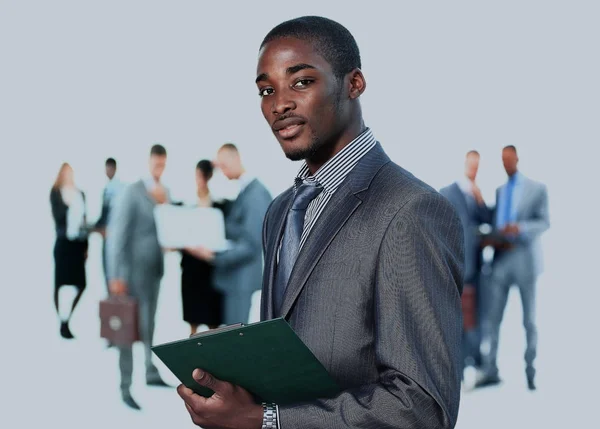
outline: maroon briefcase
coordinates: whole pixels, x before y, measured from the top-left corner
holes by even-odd
[[[135,342],[140,340],[137,302],[134,298],[125,296],[112,296],[107,299],[100,302],[99,309],[101,324],[101,328],[100,337],[107,339],[111,344],[124,346],[131,345]]]

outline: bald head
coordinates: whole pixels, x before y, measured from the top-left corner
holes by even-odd
[[[233,180],[238,179],[244,172],[244,170],[239,152],[236,146],[232,143],[226,143],[218,150],[217,157],[214,163],[217,168],[220,168],[223,173],[228,179]]]

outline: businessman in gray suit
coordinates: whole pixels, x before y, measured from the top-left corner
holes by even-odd
[[[202,427],[271,428],[453,428],[456,422],[459,404],[462,319],[460,301],[463,278],[463,230],[453,207],[444,197],[390,160],[363,121],[359,99],[366,86],[356,42],[347,29],[334,21],[318,17],[303,17],[280,24],[267,35],[260,48],[256,82],[261,96],[261,110],[288,159],[304,161],[292,187],[274,200],[264,222],[265,267],[261,311],[262,320],[283,316],[343,389],[336,397],[283,406],[255,403],[248,392],[198,369],[192,374],[197,382],[217,392],[207,400],[182,385],[178,389],[194,422]]]
[[[480,160],[480,154],[474,150],[470,150],[466,155],[464,176],[452,184],[441,189],[440,193],[450,201],[458,213],[463,228],[465,248],[464,253],[465,257],[464,264],[464,287],[462,296],[464,325],[463,344],[463,364],[479,367],[481,363],[480,348],[480,312],[481,296],[479,288],[479,281],[482,258],[482,251],[480,244],[479,227],[484,223],[489,223],[489,212],[476,181]]]
[[[231,246],[226,251],[215,253],[202,247],[185,249],[190,253],[203,260],[210,262],[214,265],[213,280],[215,287],[224,294],[224,315],[223,320],[224,324],[244,323],[248,322],[253,292],[261,289],[263,272],[262,227],[267,209],[272,200],[270,193],[260,181],[245,170],[238,150],[235,145],[229,143],[222,146],[218,152],[215,164],[229,180],[238,180],[240,184],[240,191],[237,198],[228,208],[225,223],[226,237]]]
[[[535,321],[536,291],[537,278],[542,271],[542,254],[540,237],[549,227],[548,198],[546,186],[528,178],[518,171],[518,157],[516,147],[511,145],[505,147],[502,152],[502,159],[508,178],[508,182],[496,190],[496,206],[493,212],[493,224],[496,230],[506,237],[509,242],[508,248],[495,250],[489,290],[488,314],[484,323],[485,339],[489,352],[484,356],[484,366],[482,374],[477,382],[476,387],[495,385],[501,383],[497,363],[497,357],[500,327],[511,286],[516,285],[520,293],[523,310],[523,322],[526,333],[526,350],[525,355],[527,384],[530,390],[536,390],[534,361],[537,354],[537,329]]]
[[[149,164],[150,173],[147,177],[127,186],[120,194],[110,217],[107,237],[109,281],[111,295],[128,295],[136,298],[138,305],[140,335],[145,347],[146,381],[149,386],[168,386],[161,378],[157,369],[152,362],[152,354],[151,349],[160,284],[164,271],[164,262],[163,253],[157,237],[157,232],[154,217],[154,207],[158,204],[166,203],[170,200],[168,191],[160,181],[163,172],[165,168],[167,155],[164,146],[154,145],[151,149]],[[125,404],[134,409],[141,409],[131,395],[130,388],[132,381],[133,359],[131,346],[120,347],[121,394]]]

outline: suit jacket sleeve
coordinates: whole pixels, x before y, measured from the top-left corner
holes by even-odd
[[[108,226],[107,239],[107,249],[108,275],[109,279],[116,279],[127,280],[132,269],[130,256],[131,234],[135,212],[133,186],[129,186],[118,196],[111,213]]]
[[[50,194],[50,199],[52,214],[57,224],[62,224],[66,225],[67,211],[67,207],[63,204],[61,204],[62,197],[60,191],[53,189]]]
[[[215,254],[214,265],[223,268],[235,266],[251,261],[262,248],[262,236],[263,224],[267,209],[271,201],[269,194],[266,192],[255,192],[251,195],[247,195],[246,205],[240,227],[241,233],[237,240],[232,243],[232,247],[225,251]]]
[[[103,192],[102,205],[101,214],[95,225],[96,228],[103,228],[107,226],[108,216],[109,211],[110,207],[110,203],[107,199],[107,196],[106,187]]]
[[[520,233],[520,240],[527,242],[532,241],[548,229],[550,225],[549,217],[547,189],[545,185],[541,185],[541,189],[539,193],[538,200],[535,205],[534,215],[529,219],[518,222]]]
[[[463,234],[460,222],[449,202],[438,194],[431,193],[415,197],[398,212],[388,227],[379,251],[374,290],[375,319],[373,336],[379,375],[377,382],[344,391],[335,398],[278,408],[282,429],[307,428],[453,428],[457,418],[460,393],[460,350],[462,326],[460,295],[462,286]]]

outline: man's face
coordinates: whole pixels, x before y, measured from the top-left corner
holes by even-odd
[[[112,165],[106,165],[105,168],[106,175],[110,181],[111,180],[112,180],[116,173],[116,167]]]
[[[471,181],[475,181],[477,174],[479,166],[480,156],[473,153],[467,155],[465,166],[465,174]]]
[[[342,101],[342,83],[333,74],[330,64],[313,49],[311,43],[293,38],[287,38],[270,41],[260,50],[257,70],[257,84],[261,101],[262,113],[271,127],[285,154],[290,160],[298,160],[311,157],[324,145],[336,139],[343,131],[347,112]]]
[[[239,178],[240,174],[240,164],[239,154],[231,150],[227,149],[222,149],[217,153],[217,157],[214,163],[215,167],[219,168],[223,173],[229,180],[234,180]]]
[[[511,149],[504,149],[502,152],[502,160],[506,173],[510,176],[514,175],[517,171],[518,157],[515,151]]]
[[[164,171],[166,164],[166,159],[167,159],[166,155],[151,155],[149,165],[150,172],[153,178],[158,181],[161,177]]]

